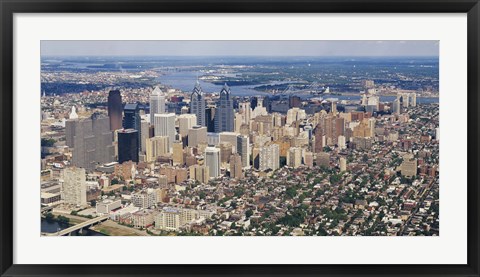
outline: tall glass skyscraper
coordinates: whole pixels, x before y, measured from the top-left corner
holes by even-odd
[[[126,129],[132,129],[137,130],[139,149],[141,149],[141,120],[139,108],[138,104],[126,104],[124,108],[123,128]]]
[[[218,101],[214,119],[215,121],[215,132],[219,133],[220,132],[230,132],[234,131],[234,119],[233,100],[231,96],[230,88],[225,84],[220,93],[220,97]]]
[[[126,129],[118,131],[118,162],[121,163],[128,161],[139,162],[139,150],[138,131],[133,129]]]
[[[122,127],[122,101],[121,94],[119,90],[113,90],[109,92],[107,106],[108,104],[108,115],[110,119],[110,130],[115,131],[113,130],[121,129]]]
[[[197,125],[203,126],[207,126],[206,123],[206,118],[205,114],[206,104],[205,98],[201,87],[198,81],[197,79],[197,81],[191,95],[190,109],[190,113],[196,115],[197,119]]]

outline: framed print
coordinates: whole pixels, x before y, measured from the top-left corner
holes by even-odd
[[[2,1],[1,148],[1,276],[162,276],[211,275],[294,276],[415,275],[478,276],[478,146],[478,1],[336,1],[258,1],[105,1],[47,2],[41,1]]]

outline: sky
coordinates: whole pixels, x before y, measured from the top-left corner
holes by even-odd
[[[415,40],[400,41],[396,40],[375,41],[371,40],[359,41],[274,41],[248,41],[244,40],[232,41],[142,41],[82,41],[41,41],[41,57],[50,56],[346,56],[350,57],[357,56],[386,56],[390,57],[399,56],[422,56],[439,57],[439,41]]]

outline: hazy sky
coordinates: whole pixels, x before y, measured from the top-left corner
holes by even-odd
[[[439,41],[416,41],[412,40],[406,41],[301,41],[242,41],[237,41],[41,41],[41,56],[64,56],[68,55],[75,56],[153,56],[439,56]]]

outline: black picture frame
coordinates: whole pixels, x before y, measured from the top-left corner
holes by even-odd
[[[198,0],[116,0],[72,0],[0,0],[2,33],[1,48],[1,97],[0,130],[1,135],[0,152],[0,198],[1,211],[0,224],[0,276],[198,276],[374,276],[407,276],[479,276],[479,191],[478,164],[479,150],[476,140],[480,137],[479,86],[479,21],[480,5],[478,0],[351,0],[256,0]],[[15,142],[13,134],[13,13],[130,13],[128,12],[169,13],[173,12],[196,13],[257,13],[261,12],[272,13],[452,13],[467,13],[468,37],[468,208],[468,263],[464,265],[226,265],[43,265],[23,265],[13,264],[13,185],[15,181],[13,177],[13,146]]]

